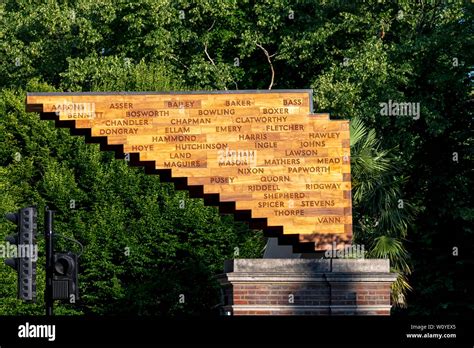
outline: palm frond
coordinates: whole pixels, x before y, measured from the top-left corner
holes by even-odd
[[[363,123],[361,119],[356,117],[356,118],[351,119],[350,124],[350,144],[351,148],[361,141],[362,139],[366,138],[367,132],[367,130]]]
[[[412,290],[412,288],[409,284],[406,276],[402,273],[400,273],[397,277],[396,281],[393,283],[391,288],[392,290],[391,297],[392,303],[396,306],[403,308],[407,308],[406,295],[407,292]]]
[[[411,270],[406,260],[408,259],[408,254],[403,245],[401,241],[396,238],[384,235],[379,237],[375,238],[374,244],[371,248],[369,252],[369,256],[376,258],[386,258],[390,259],[391,264],[394,269],[398,271],[401,271],[407,274],[411,273]]]

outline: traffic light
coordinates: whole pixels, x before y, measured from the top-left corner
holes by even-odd
[[[78,298],[78,264],[77,255],[71,252],[55,252],[53,258],[53,268],[52,291],[52,298],[55,300],[67,299],[71,302],[75,302]]]
[[[9,242],[12,247],[9,248],[12,252],[11,258],[6,258],[5,263],[17,271],[18,277],[18,298],[27,301],[36,301],[36,272],[37,250],[36,238],[37,226],[37,211],[35,207],[27,207],[19,210],[17,213],[7,213],[5,217],[10,221],[17,225],[17,233],[6,237],[5,240]]]

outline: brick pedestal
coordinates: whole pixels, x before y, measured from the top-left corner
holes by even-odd
[[[225,315],[390,315],[390,288],[397,275],[389,272],[389,260],[383,259],[237,259],[224,262],[224,274],[219,275],[218,279],[224,290],[225,298],[223,309]]]

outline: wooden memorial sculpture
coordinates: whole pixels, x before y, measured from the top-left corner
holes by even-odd
[[[203,197],[207,204],[218,205],[221,213],[234,213],[236,218],[248,221],[253,228],[263,229],[267,236],[278,237],[281,244],[292,244],[296,253],[332,249],[334,241],[339,248],[351,242],[352,230],[349,122],[345,120],[329,120],[329,114],[312,114],[312,90],[271,90],[260,91],[178,92],[168,93],[140,92],[74,93],[27,93],[27,111],[40,113],[42,119],[54,119],[57,126],[70,128],[73,134],[86,136],[86,141],[100,143],[103,150],[115,150],[117,158],[128,158],[131,164],[144,166],[147,173],[159,174],[163,180],[174,182],[177,188],[190,190],[191,197]]]

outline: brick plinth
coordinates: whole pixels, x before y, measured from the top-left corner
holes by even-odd
[[[223,288],[225,300],[223,310],[225,315],[390,315],[390,290],[392,282],[396,280],[396,274],[389,272],[389,261],[384,259],[238,259],[225,262],[224,273],[217,277]]]

